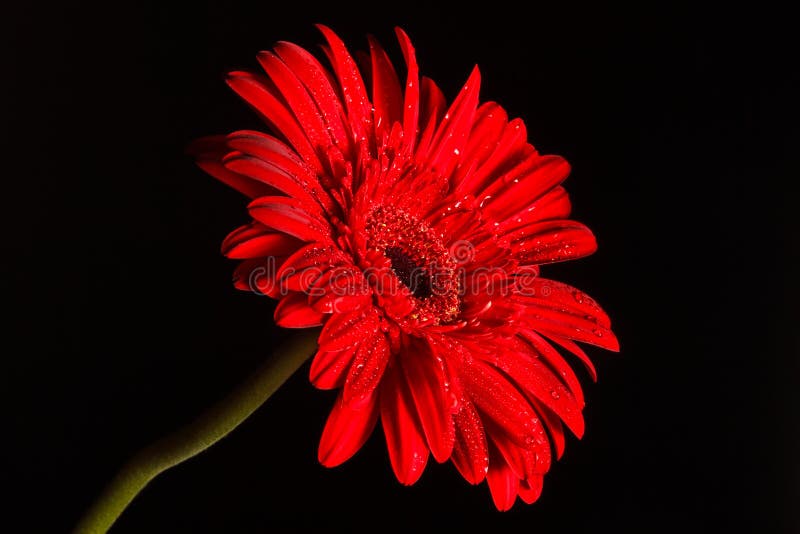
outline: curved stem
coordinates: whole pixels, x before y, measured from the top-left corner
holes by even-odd
[[[316,346],[318,329],[301,331],[285,342],[259,370],[227,397],[193,422],[136,454],[119,472],[88,510],[74,530],[75,534],[105,533],[140,491],[159,474],[203,451],[228,434],[260,407],[312,354]]]

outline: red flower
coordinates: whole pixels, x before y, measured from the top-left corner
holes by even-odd
[[[235,285],[244,290],[257,290],[280,300],[275,312],[276,323],[292,329],[323,325],[309,377],[316,388],[341,390],[320,440],[319,461],[333,467],[353,456],[381,420],[392,466],[401,484],[413,484],[421,475],[431,454],[437,462],[451,461],[468,482],[476,484],[486,478],[497,509],[509,510],[518,495],[529,504],[538,498],[553,455],[561,457],[565,441],[563,425],[579,437],[584,433],[583,396],[577,377],[555,345],[579,358],[596,379],[592,363],[575,341],[619,350],[607,316],[591,298],[568,285],[539,277],[539,265],[579,258],[595,251],[596,242],[588,227],[568,219],[570,203],[562,184],[570,167],[561,157],[540,155],[527,141],[525,126],[493,102],[479,103],[480,74],[476,67],[450,106],[435,82],[419,75],[414,48],[403,30],[396,30],[408,71],[404,87],[384,50],[371,38],[362,64],[369,86],[341,40],[329,28],[319,26],[327,41],[324,51],[333,68],[330,72],[310,52],[284,41],[257,56],[266,73],[230,72],[227,83],[264,118],[278,137],[250,130],[198,140],[193,148],[202,169],[251,198],[248,210],[254,221],[230,233],[221,247],[228,257],[243,260],[235,272]]]

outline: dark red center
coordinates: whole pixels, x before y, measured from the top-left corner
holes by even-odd
[[[391,262],[393,271],[401,282],[411,291],[415,298],[420,299],[425,299],[431,296],[432,292],[431,283],[431,279],[428,273],[414,262],[400,247],[394,246],[387,248],[384,253]]]
[[[457,263],[432,227],[403,210],[389,206],[380,206],[373,211],[368,219],[366,228],[368,249],[384,256],[390,262],[392,271],[397,278],[410,293],[407,298],[412,298],[413,309],[407,317],[397,318],[419,324],[436,324],[447,323],[456,317],[460,308],[459,287]]]

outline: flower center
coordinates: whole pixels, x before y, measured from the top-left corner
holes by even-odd
[[[425,299],[431,296],[432,292],[430,275],[424,269],[419,266],[407,255],[403,249],[397,246],[390,246],[383,252],[391,262],[392,269],[398,278],[412,293],[415,298],[420,299]]]
[[[393,274],[403,287],[393,284],[378,284],[382,300],[391,304],[391,309],[410,310],[401,317],[394,317],[401,321],[409,321],[415,324],[437,324],[449,322],[458,314],[460,302],[457,264],[433,229],[404,210],[382,205],[375,209],[368,218],[366,227],[368,252],[384,257],[390,265]]]

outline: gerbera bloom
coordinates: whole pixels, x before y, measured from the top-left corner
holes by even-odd
[[[403,30],[396,30],[406,65],[405,85],[379,43],[371,38],[360,68],[333,31],[321,25],[330,70],[306,50],[285,41],[257,56],[266,74],[230,72],[227,83],[266,120],[275,136],[250,130],[198,140],[192,148],[202,169],[249,197],[251,222],[231,232],[221,247],[228,257],[242,261],[235,273],[235,286],[276,297],[275,322],[286,328],[322,327],[309,379],[317,388],[341,390],[318,444],[320,463],[338,466],[359,450],[380,420],[393,470],[401,484],[413,484],[420,477],[431,454],[437,462],[451,461],[466,480],[475,485],[486,479],[497,509],[509,510],[518,495],[529,504],[537,499],[554,454],[560,458],[565,444],[564,425],[579,438],[584,432],[583,396],[577,377],[556,346],[580,359],[595,379],[595,369],[576,341],[619,350],[607,316],[589,296],[565,284],[539,277],[540,265],[583,257],[596,250],[596,241],[587,226],[568,219],[571,204],[561,184],[570,171],[562,157],[542,155],[526,140],[526,127],[493,102],[479,103],[480,74],[476,67],[450,106],[434,81],[420,76],[413,46]]]

